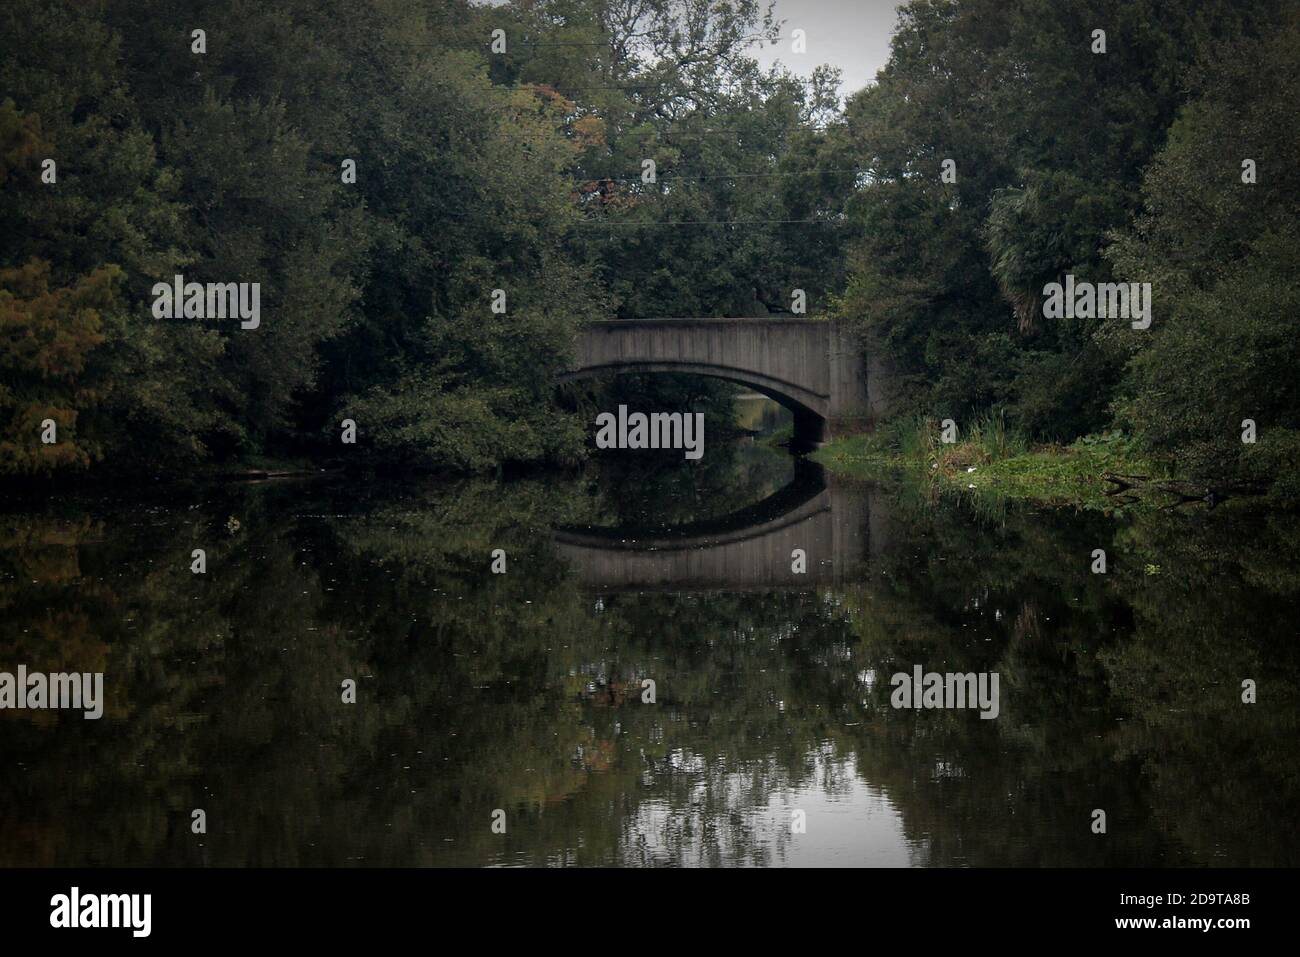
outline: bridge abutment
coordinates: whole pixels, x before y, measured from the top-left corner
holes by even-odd
[[[795,451],[804,452],[814,450],[827,442],[829,438],[829,424],[827,419],[810,411],[802,410],[793,410],[793,434],[791,444]]]
[[[876,422],[871,407],[871,392],[872,380],[862,349],[854,336],[839,323],[831,322],[828,332],[827,355],[829,382],[829,397],[826,429],[823,441],[835,434],[846,434],[871,430]]]

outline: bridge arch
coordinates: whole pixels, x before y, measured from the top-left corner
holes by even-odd
[[[563,381],[609,374],[672,372],[704,375],[741,383],[777,401],[794,412],[796,440],[814,446],[829,437],[831,423],[852,421],[866,425],[871,416],[866,369],[858,348],[830,320],[765,317],[728,319],[697,318],[600,321],[585,325],[576,338],[573,366],[559,378]]]
[[[627,361],[585,367],[560,376],[558,381],[567,382],[609,375],[658,373],[691,374],[721,379],[743,385],[779,403],[793,414],[796,439],[803,444],[816,445],[824,440],[826,429],[825,398],[791,383],[750,371],[735,370],[707,363],[689,362],[645,362]]]

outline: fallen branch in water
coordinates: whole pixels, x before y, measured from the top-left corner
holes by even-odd
[[[1105,495],[1112,496],[1131,491],[1142,492],[1152,491],[1177,497],[1178,501],[1167,507],[1175,507],[1194,502],[1205,502],[1210,508],[1232,497],[1261,494],[1265,489],[1254,483],[1233,482],[1214,485],[1189,480],[1169,479],[1153,479],[1149,476],[1108,472],[1103,475],[1104,480],[1116,486],[1106,491]]]

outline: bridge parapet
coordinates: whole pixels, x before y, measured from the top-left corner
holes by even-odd
[[[795,415],[796,434],[815,444],[824,440],[833,431],[871,428],[883,408],[883,396],[873,396],[868,366],[855,342],[837,322],[819,319],[763,317],[726,319],[682,318],[601,321],[585,325],[576,342],[574,368],[563,378],[570,379],[609,373],[646,372],[677,372],[712,376],[742,383],[789,407]]]

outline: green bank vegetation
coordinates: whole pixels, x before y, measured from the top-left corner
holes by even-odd
[[[1009,428],[1003,415],[987,414],[976,420],[968,435],[951,443],[942,442],[940,423],[924,418],[897,420],[874,433],[843,438],[817,451],[812,457],[835,473],[861,479],[917,481],[944,490],[963,490],[976,494],[1105,509],[1136,505],[1170,504],[1199,499],[1208,489],[1195,493],[1196,485],[1180,480],[1145,456],[1136,441],[1117,432],[1083,437],[1068,445],[1030,443],[1022,433]]]

